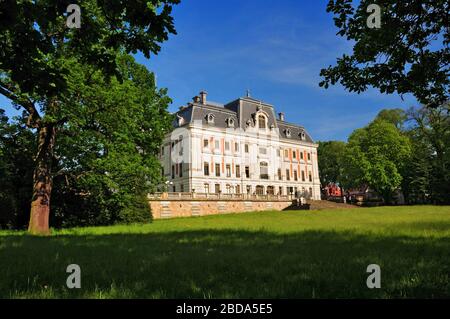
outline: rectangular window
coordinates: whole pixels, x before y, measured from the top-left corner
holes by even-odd
[[[298,179],[297,170],[294,170],[293,174],[294,172],[294,180],[297,181],[298,181]]]
[[[307,154],[308,158],[308,161],[312,160],[311,159],[311,154],[309,153]]]
[[[226,164],[226,177],[231,177],[231,168],[230,164]]]
[[[296,159],[296,152],[294,149],[293,154],[293,159]]]
[[[204,164],[204,174],[205,176],[209,176],[209,165],[206,161]]]
[[[179,163],[179,177],[183,177],[183,163]]]
[[[283,195],[283,187],[281,186],[279,186],[278,194],[281,195]]]
[[[215,175],[216,177],[220,177],[220,164],[216,163],[215,166]]]
[[[225,150],[228,151],[230,150],[230,142],[225,142]]]
[[[242,177],[240,175],[240,165],[236,165],[235,170],[236,168],[236,177],[238,178]]]
[[[305,181],[305,172],[303,171],[301,172],[302,180],[303,181]]]
[[[247,144],[245,144],[245,153],[249,153],[249,145]]]
[[[176,166],[172,165],[171,176],[173,180],[175,177],[175,167]]]
[[[277,171],[278,175],[278,179],[281,180],[282,180],[282,173],[281,169],[278,169],[278,173]]]
[[[208,139],[204,139],[203,142],[203,147],[206,148],[209,146],[209,142]]]
[[[260,179],[269,179],[268,172],[268,163],[266,162],[261,162],[260,165]]]
[[[235,143],[234,146],[235,144],[235,152],[239,152],[239,143]]]
[[[289,153],[288,149],[285,149],[284,152],[284,157],[287,159],[289,157]]]
[[[209,184],[204,184],[204,189],[205,193],[209,193]]]
[[[281,155],[281,150],[279,149],[277,149],[277,156],[280,157]]]
[[[215,149],[218,150],[219,150],[220,146],[219,140],[215,140]]]
[[[303,157],[303,152],[300,152],[300,159],[302,159],[303,161],[304,155]]]
[[[241,190],[240,192],[240,185],[236,185],[235,191],[236,189],[236,194],[240,194]]]
[[[180,192],[184,192],[184,186],[182,183],[180,186]]]
[[[215,184],[215,192],[216,194],[220,193],[220,184]]]
[[[259,115],[258,118],[259,128],[261,129],[265,129],[266,127],[266,120],[265,116],[261,115]]]
[[[251,192],[251,185],[247,185],[246,188],[247,193],[250,194]]]
[[[174,184],[172,188],[173,192],[176,192],[176,186]]]
[[[249,166],[245,166],[245,174],[246,178],[250,178],[250,173]]]
[[[309,174],[309,181],[312,182],[312,175],[310,171]]]
[[[286,169],[286,180],[288,180],[289,182],[290,178],[290,170],[288,169]]]

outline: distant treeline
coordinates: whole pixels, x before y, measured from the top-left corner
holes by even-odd
[[[407,204],[431,203],[436,204],[450,204],[450,107],[448,102],[436,108],[411,108],[406,111],[399,109],[382,110],[371,123],[365,127],[357,129],[350,135],[347,142],[337,141],[327,141],[319,142],[318,154],[320,175],[322,186],[332,183],[337,183],[345,189],[368,186],[382,197],[386,204],[392,203],[394,193],[400,190],[403,194]]]

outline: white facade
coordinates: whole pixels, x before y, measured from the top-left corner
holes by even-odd
[[[235,118],[230,116],[240,112],[233,112],[225,107],[211,106],[205,103],[191,103],[188,108],[201,108],[207,119],[195,118],[196,110],[192,110],[188,121],[184,122],[183,113],[177,113],[177,127],[165,138],[161,155],[162,165],[167,182],[166,190],[170,192],[224,193],[277,194],[283,195],[296,194],[320,200],[320,187],[317,156],[317,144],[307,140],[302,130],[300,136],[290,137],[290,126],[293,131],[301,127],[273,119],[274,115],[267,106],[263,108],[260,101],[242,97],[237,103],[243,104],[240,100],[257,105],[252,115],[252,122],[247,121],[244,129],[233,121],[243,122],[239,117]],[[216,123],[214,117],[223,119],[228,124]],[[281,122],[285,135],[281,134]]]

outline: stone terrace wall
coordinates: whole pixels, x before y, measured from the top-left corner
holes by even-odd
[[[177,217],[182,217],[201,216],[228,213],[235,213],[255,211],[278,210],[283,210],[292,204],[292,200],[288,199],[272,200],[235,200],[199,199],[170,199],[149,199],[149,203],[152,215],[154,219],[170,218]]]

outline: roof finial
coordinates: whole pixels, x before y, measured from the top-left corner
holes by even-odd
[[[250,97],[250,91],[248,88],[246,91],[246,96],[249,97]]]

